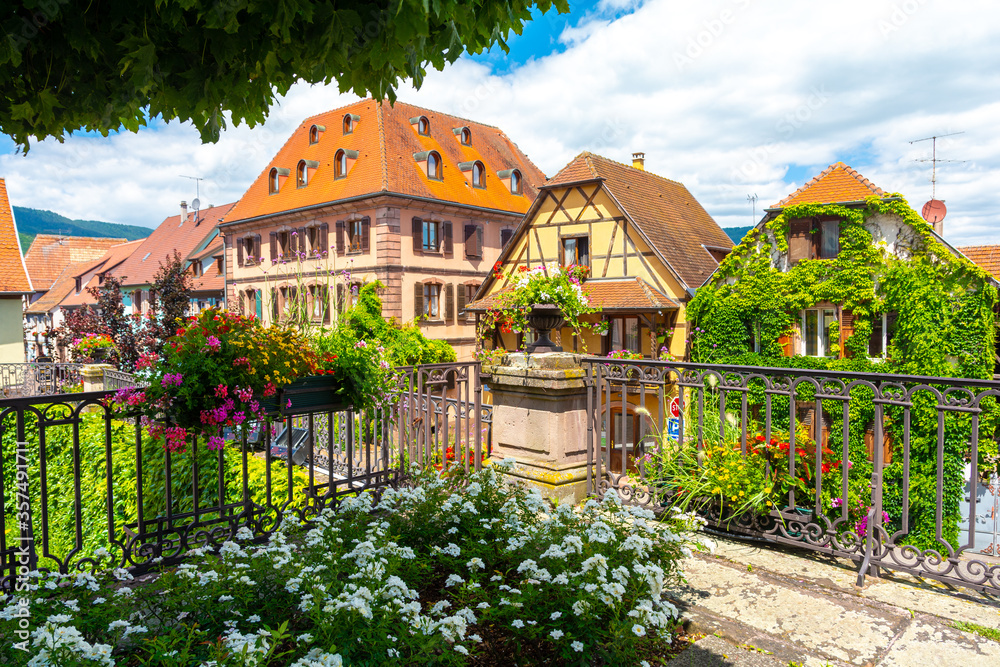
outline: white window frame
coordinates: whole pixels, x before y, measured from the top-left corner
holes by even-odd
[[[888,338],[888,313],[882,313],[878,316],[881,318],[881,354],[877,356],[871,356],[870,351],[870,340],[869,343],[868,358],[872,361],[879,362],[886,361],[889,336]]]
[[[441,319],[441,311],[440,302],[442,285],[437,283],[424,283],[423,288],[424,295],[423,302],[424,316],[429,320],[437,320]]]
[[[828,357],[832,355],[829,349],[829,342],[825,333],[828,329],[828,324],[824,322],[826,313],[832,315],[833,321],[837,321],[837,310],[832,308],[813,308],[800,311],[799,319],[800,329],[800,341],[799,352],[801,356]],[[807,354],[808,346],[806,321],[809,313],[816,313],[817,321],[817,326],[816,355]]]

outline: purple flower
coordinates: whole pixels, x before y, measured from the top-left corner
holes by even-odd
[[[223,449],[224,445],[224,441],[222,437],[217,435],[215,436],[211,436],[208,438],[207,445],[209,449],[214,450],[219,450]]]
[[[214,352],[219,350],[221,347],[221,342],[215,335],[210,335],[206,340],[206,344],[208,348]]]

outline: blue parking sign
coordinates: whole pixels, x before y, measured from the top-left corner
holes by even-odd
[[[679,441],[680,429],[680,422],[679,418],[668,418],[666,425],[666,434],[668,438],[675,441]]]

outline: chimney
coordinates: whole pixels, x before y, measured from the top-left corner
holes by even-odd
[[[934,231],[940,236],[943,237],[943,218],[932,223]]]
[[[188,207],[186,201],[182,201],[180,204],[181,214],[180,224],[183,225],[186,220],[187,220],[188,216]]]
[[[634,152],[632,155],[633,158],[632,167],[640,170],[644,170],[644,152]]]

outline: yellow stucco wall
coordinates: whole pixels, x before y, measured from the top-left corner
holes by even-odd
[[[620,278],[641,278],[651,286],[682,304],[686,295],[680,283],[645,241],[639,231],[632,227],[613,199],[603,187],[592,184],[579,187],[555,189],[543,201],[532,216],[527,232],[512,241],[515,245],[503,267],[505,273],[515,271],[521,266],[536,267],[547,262],[560,262],[561,239],[568,236],[588,235],[592,280]],[[685,311],[681,304],[669,350],[677,357],[682,357],[685,350]],[[586,348],[589,353],[600,353],[602,345],[601,337],[584,332]],[[559,333],[564,349],[573,350],[572,331],[568,328]],[[488,294],[496,293],[506,287],[506,281],[500,280],[491,284]],[[643,336],[643,354],[651,355],[649,336]],[[510,350],[514,343],[514,335],[505,336],[505,346]]]
[[[23,325],[22,302],[20,297],[5,297],[0,299],[0,363],[21,363],[25,362]]]

